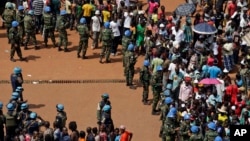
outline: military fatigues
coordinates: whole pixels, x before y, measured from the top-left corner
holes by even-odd
[[[174,119],[170,118],[166,118],[165,122],[164,123],[163,136],[164,134],[165,140],[166,141],[175,141],[175,137],[176,133],[175,128],[177,128],[177,125]]]
[[[106,57],[106,62],[110,62],[110,56],[112,41],[111,43],[113,36],[113,34],[111,29],[109,29],[105,28],[101,33],[101,38],[100,36],[102,43],[102,50],[100,56],[100,62],[102,62],[102,58],[103,58],[105,54]]]
[[[18,32],[18,28],[17,27],[15,28],[11,27],[13,28],[10,28],[9,33],[9,37],[8,35],[11,44],[11,48],[10,57],[11,61],[15,61],[14,59],[14,55],[16,51],[18,56],[21,60],[23,60],[22,55],[21,49],[20,46],[20,37]]]
[[[190,136],[188,134],[190,130],[191,126],[189,125],[184,121],[182,122],[181,123],[180,128],[180,132],[179,132],[181,139],[181,141],[189,141]]]
[[[146,39],[145,42],[145,49],[146,53],[145,56],[145,60],[151,60],[151,52],[152,48],[155,44],[154,43],[151,39]]]
[[[162,139],[162,141],[165,141],[165,136],[167,136],[163,134],[165,119],[166,121],[166,116],[169,111],[170,107],[168,106],[170,105],[164,104],[160,107],[161,110],[161,114],[160,119],[162,122],[162,124],[160,130],[160,135]]]
[[[111,105],[110,101],[109,100],[105,101],[103,100],[99,102],[97,108],[97,119],[98,123],[101,123],[102,113],[102,108],[106,105]]]
[[[67,23],[67,20],[65,16],[59,16],[57,20],[57,26],[59,34],[59,46],[58,50],[61,51],[61,47],[63,43],[64,49],[64,51],[68,51],[67,46],[68,40],[66,28],[68,27],[69,23],[68,21]]]
[[[15,134],[15,130],[17,126],[17,116],[15,111],[8,111],[6,115],[5,113],[6,123],[5,127],[6,129],[6,140],[11,141],[11,138],[13,138]]]
[[[79,44],[77,52],[77,56],[80,57],[81,49],[82,51],[82,58],[85,58],[86,57],[86,53],[88,46],[89,30],[86,24],[81,24],[77,26],[77,31],[79,32],[80,38]]]
[[[20,43],[22,46],[24,42],[23,39],[25,35],[25,33],[24,28],[25,30],[24,25],[24,16],[26,16],[22,13],[18,12],[16,19],[19,24],[18,28],[18,32],[20,37]]]
[[[204,141],[214,141],[214,140],[218,135],[219,134],[215,131],[209,130],[207,131],[206,131],[204,139]]]
[[[134,66],[136,62],[136,58],[137,59],[134,52],[128,51],[125,53],[125,57],[126,65],[125,63],[126,77],[126,82],[127,86],[132,86],[133,84],[134,70]]]
[[[124,36],[122,38],[122,53],[123,57],[122,55],[123,59],[123,63],[124,71],[124,76],[125,74],[125,63],[126,65],[125,58],[125,54],[127,50],[128,46],[131,41],[132,40],[128,37]]]
[[[189,139],[189,141],[203,141],[203,138],[201,134],[192,134]]]
[[[47,47],[48,37],[49,35],[53,43],[54,47],[56,47],[56,42],[54,34],[54,31],[55,19],[52,14],[48,13],[44,13],[43,16],[43,20],[42,18],[44,25],[44,42],[46,47]]]
[[[149,88],[151,76],[151,74],[148,67],[144,66],[143,66],[140,72],[140,80],[143,86],[142,102],[145,102],[143,103],[147,102],[148,98]]]
[[[16,18],[16,14],[15,10],[11,9],[5,9],[2,15],[3,20],[5,21],[4,24],[4,25],[7,29],[7,35],[9,35],[9,31],[12,26],[11,23],[12,25],[12,20],[13,22]],[[10,44],[10,39],[9,42]]]
[[[32,39],[34,44],[35,44],[35,49],[38,49],[36,37],[36,31],[34,29],[36,28],[34,19],[33,18],[31,15],[26,15],[24,18],[24,24],[26,36],[25,45],[25,49],[28,49],[27,46],[29,42],[30,38]]]
[[[153,100],[152,109],[152,113],[155,112],[156,112],[156,108],[160,98],[160,94],[162,91],[162,74],[158,72],[152,76],[152,84],[151,82],[153,93]]]

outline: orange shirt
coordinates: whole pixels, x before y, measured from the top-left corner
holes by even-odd
[[[79,141],[87,141],[83,138],[79,138]]]
[[[129,141],[129,136],[130,138],[131,133],[127,131],[125,131],[125,132],[121,134],[120,141]]]

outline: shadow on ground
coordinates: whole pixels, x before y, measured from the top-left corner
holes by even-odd
[[[45,107],[45,105],[43,104],[29,104],[29,108],[31,109],[35,109],[43,107]]]

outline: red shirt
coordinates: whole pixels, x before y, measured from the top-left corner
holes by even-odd
[[[236,10],[237,7],[236,4],[235,4],[231,2],[228,6],[228,12],[230,16],[232,16]]]
[[[131,133],[127,131],[125,131],[125,132],[121,134],[120,141],[129,141],[129,139],[131,135]]]
[[[235,113],[238,117],[240,117],[242,109],[245,105],[245,101],[243,101],[243,100],[239,102],[236,100],[235,103],[236,106]]]

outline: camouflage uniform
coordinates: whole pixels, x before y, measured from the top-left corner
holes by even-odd
[[[102,110],[105,105],[110,105],[111,107],[111,102],[108,100],[104,101],[106,100],[103,100],[99,102],[97,108],[97,120],[100,125],[101,121],[102,115]]]
[[[203,138],[201,134],[192,134],[189,139],[189,141],[203,141]]]
[[[162,122],[162,124],[160,128],[160,135],[162,139],[162,141],[165,141],[165,136],[167,136],[163,134],[165,119],[166,121],[166,116],[169,111],[170,107],[168,106],[170,105],[164,104],[160,107],[161,110],[161,114],[160,119]]]
[[[151,39],[146,39],[145,42],[145,49],[146,53],[145,56],[145,60],[151,60],[151,52],[152,48],[155,44],[154,43]]]
[[[23,60],[22,55],[21,49],[20,46],[20,37],[18,33],[18,28],[16,27],[17,28],[12,27],[11,29],[10,27],[9,33],[9,37],[8,35],[11,45],[10,59],[11,61],[15,61],[14,59],[14,55],[16,51],[18,56],[21,60]]]
[[[149,70],[149,67],[143,66],[140,72],[140,80],[143,86],[143,89],[142,102],[145,102],[143,103],[147,102],[148,98],[149,88],[151,76],[151,74]]]
[[[132,84],[133,80],[134,74],[134,66],[136,62],[136,58],[137,59],[134,52],[130,51],[128,51],[125,53],[125,57],[126,65],[125,63],[126,67],[125,65],[126,75],[126,80],[127,86],[132,86],[133,82]]]
[[[53,15],[49,13],[44,13],[42,18],[44,25],[44,42],[46,47],[47,47],[48,37],[49,35],[53,43],[54,47],[56,47],[56,42],[54,34],[54,31],[55,19]]]
[[[207,131],[206,131],[204,139],[204,141],[214,141],[214,140],[218,135],[219,134],[215,131],[209,130]]]
[[[24,24],[26,36],[25,44],[25,48],[23,49],[28,49],[27,46],[29,42],[30,38],[32,39],[34,44],[35,44],[35,49],[38,49],[36,37],[35,33],[37,32],[34,30],[36,28],[35,21],[31,15],[26,15],[24,18]]]
[[[152,76],[152,81],[151,83],[153,91],[153,100],[152,109],[152,113],[156,112],[156,108],[160,98],[160,94],[162,91],[162,74],[158,72]]]
[[[24,16],[26,16],[22,13],[20,13],[20,10],[17,15],[16,19],[19,24],[18,31],[20,38],[20,43],[22,46],[24,42],[23,39],[25,35],[24,26]]]
[[[177,125],[174,119],[170,118],[166,118],[165,123],[164,121],[164,126],[163,133],[164,137],[163,138],[165,137],[165,141],[175,141],[175,137],[176,133],[175,128],[177,128]]]
[[[123,67],[125,67],[125,62],[126,64],[125,59],[125,54],[127,50],[127,48],[129,44],[131,41],[132,40],[128,37],[124,36],[122,38],[122,48],[123,62]],[[124,70],[124,75],[125,73],[125,68]]]
[[[82,57],[83,59],[86,58],[86,53],[88,46],[89,30],[86,24],[80,24],[77,26],[77,30],[79,33],[80,37],[79,46],[77,52],[78,59],[80,57],[80,53],[82,49]]]
[[[10,31],[12,20],[13,22],[16,18],[16,14],[15,10],[11,9],[5,9],[2,15],[3,20],[5,21],[4,24],[4,25],[7,29],[7,35],[9,35],[9,29]],[[10,40],[9,38],[9,42],[10,44]]]
[[[113,34],[111,29],[109,29],[105,28],[101,33],[101,37],[100,38],[102,42],[102,51],[100,55],[100,63],[102,63],[102,59],[104,56],[105,54],[106,56],[106,62],[110,62],[110,54],[112,42],[111,43],[113,36]]]
[[[181,137],[181,141],[189,141],[190,136],[188,134],[190,130],[191,126],[184,121],[182,122],[181,123],[180,128],[180,132],[179,133]]]
[[[58,51],[59,51],[63,50],[61,48],[62,43],[64,46],[64,51],[66,52],[68,51],[67,46],[68,40],[66,28],[68,27],[69,23],[68,21],[67,23],[67,20],[65,16],[59,16],[57,20],[57,24],[58,28],[57,26],[59,33],[59,44]]]

